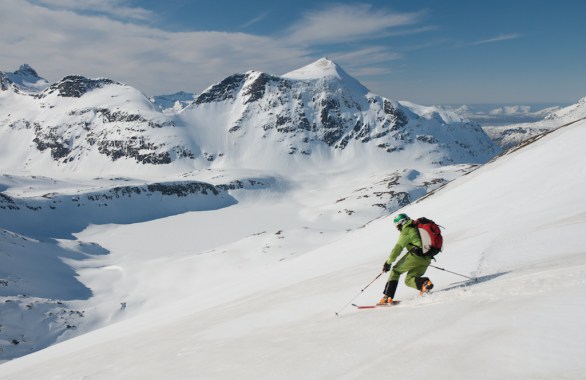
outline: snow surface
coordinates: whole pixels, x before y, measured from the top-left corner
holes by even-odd
[[[83,327],[91,332],[1,365],[0,379],[235,379],[361,379],[374,377],[400,379],[582,379],[586,378],[584,314],[586,303],[581,291],[586,283],[586,251],[579,237],[586,226],[586,203],[583,198],[586,162],[581,143],[586,136],[586,120],[559,129],[448,184],[433,194],[400,210],[412,216],[429,216],[445,227],[445,249],[434,265],[477,279],[473,281],[431,267],[428,272],[437,287],[426,298],[401,283],[396,297],[405,302],[391,309],[357,310],[347,304],[352,300],[360,304],[377,302],[384,284],[383,277],[361,292],[379,272],[398,235],[389,216],[373,220],[335,211],[335,196],[355,192],[355,186],[374,174],[351,169],[279,180],[279,186],[257,190],[241,189],[230,193],[239,203],[213,211],[190,212],[140,223],[92,225],[75,234],[76,240],[59,240],[57,247],[79,255],[64,261],[76,271],[78,281],[93,292],[91,299],[72,302],[93,319]],[[16,243],[21,237],[5,232],[6,241]],[[426,175],[423,171],[409,173],[408,179]],[[25,238],[28,244],[47,244]]]
[[[304,81],[317,81],[327,79],[333,79],[344,82],[355,91],[359,93],[366,93],[369,91],[362,84],[352,77],[337,64],[326,57],[324,57],[308,65],[296,70],[287,73],[280,76],[283,78]]]

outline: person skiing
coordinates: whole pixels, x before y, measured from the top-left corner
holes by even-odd
[[[397,242],[383,266],[383,272],[391,272],[384,289],[384,295],[378,304],[392,304],[400,276],[406,272],[405,284],[410,287],[419,290],[421,296],[433,288],[433,284],[428,277],[422,277],[431,263],[431,257],[427,257],[423,255],[421,238],[417,228],[406,214],[401,213],[394,218],[394,223],[400,234]],[[392,267],[393,263],[401,253],[403,249],[407,249],[407,253]]]

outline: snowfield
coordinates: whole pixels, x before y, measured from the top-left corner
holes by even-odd
[[[426,216],[444,226],[445,248],[433,265],[477,279],[471,280],[431,267],[427,273],[436,284],[433,293],[423,298],[401,283],[396,297],[404,302],[389,309],[357,310],[347,303],[370,304],[379,300],[386,275],[361,292],[378,274],[397,237],[390,215],[372,219],[373,212],[352,197],[336,204],[337,197],[357,191],[356,185],[375,173],[348,169],[288,180],[275,177],[271,188],[235,189],[229,193],[239,202],[217,210],[191,212],[130,224],[91,224],[72,239],[51,243],[26,238],[26,244],[45,244],[71,253],[64,262],[76,271],[83,299],[69,303],[87,316],[82,325],[88,332],[48,348],[0,365],[0,379],[361,379],[373,377],[400,379],[586,379],[585,311],[586,249],[580,239],[586,225],[586,203],[583,195],[586,182],[586,157],[581,146],[586,136],[586,121],[581,121],[555,131],[525,147],[497,159],[453,181],[431,195],[400,210],[413,217]],[[415,179],[423,170],[406,177]],[[372,183],[385,178],[379,173]]]

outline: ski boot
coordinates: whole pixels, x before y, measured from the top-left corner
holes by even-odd
[[[422,296],[430,291],[434,286],[432,282],[428,279],[427,279],[421,284],[419,296]]]
[[[386,296],[383,296],[377,305],[389,305],[393,304],[393,299],[391,297],[384,295]]]

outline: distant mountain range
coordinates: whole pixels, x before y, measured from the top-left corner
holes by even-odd
[[[494,142],[502,148],[507,149],[515,146],[533,136],[550,130],[571,120],[579,119],[582,111],[576,111],[583,107],[584,98],[574,104],[567,106],[545,104],[519,105],[498,105],[494,104],[450,106],[440,105],[436,107],[442,110],[452,112],[472,122],[478,123]],[[191,104],[197,95],[193,93],[180,92],[175,94],[157,96],[149,99],[164,113],[176,113]]]
[[[478,123],[482,126],[501,126],[513,124],[533,122],[540,121],[552,113],[562,108],[558,105],[505,105],[485,104],[487,105],[472,105],[450,106],[442,106],[442,108],[455,112],[460,115]]]
[[[18,70],[12,73],[0,71],[0,90],[5,91],[11,90],[18,93],[21,92],[37,92],[42,90],[49,86],[49,84],[47,80],[39,76],[36,71],[26,64],[22,64]]]
[[[281,76],[252,71],[232,75],[197,95],[183,93],[149,99],[136,89],[106,78],[91,79],[80,76],[68,76],[51,85],[26,64],[14,73],[0,73],[0,135],[2,139],[2,171],[21,170],[29,172],[93,172],[125,174],[148,171],[159,164],[174,172],[209,167],[247,167],[279,170],[283,165],[300,167],[348,162],[357,164],[384,163],[391,158],[436,165],[485,162],[499,150],[476,123],[447,110],[391,100],[372,93],[331,60],[323,58],[309,65]]]
[[[557,107],[546,109],[534,114],[538,114],[542,116],[538,121],[512,123],[502,126],[483,126],[483,130],[503,149],[509,149],[515,147],[531,138],[543,133],[556,129],[560,127],[586,118],[586,97],[581,99],[575,104],[562,108]]]

